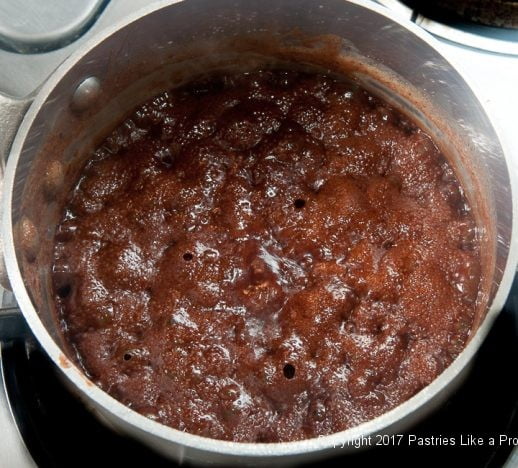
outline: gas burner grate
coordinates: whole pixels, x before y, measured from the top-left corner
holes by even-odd
[[[433,18],[454,20],[468,21],[498,28],[511,28],[518,29],[518,1],[512,0],[458,0],[454,1],[438,0],[431,0],[424,2],[421,0],[406,0],[403,2],[422,14]]]
[[[461,45],[496,53],[518,56],[518,1],[472,0],[458,1],[454,2],[441,0],[433,0],[426,2],[419,0],[377,0],[380,4],[400,14],[435,35]],[[503,14],[503,10],[497,15],[497,9],[487,14],[488,6],[484,17],[480,9],[476,14],[474,5],[489,4],[494,5],[504,3],[509,10],[507,16]],[[482,24],[480,20],[484,18],[488,19],[491,14],[493,18],[492,25]],[[466,6],[470,4],[470,9]]]

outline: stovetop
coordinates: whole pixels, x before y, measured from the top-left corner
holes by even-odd
[[[12,468],[89,466],[174,466],[139,443],[115,433],[103,425],[62,385],[55,368],[32,336],[18,313],[12,294],[4,292],[0,314],[0,362],[2,371],[9,401],[0,400],[0,417],[13,414],[13,426],[0,428],[0,467]],[[518,466],[518,453],[513,452],[513,444],[498,444],[501,435],[518,440],[518,383],[511,363],[518,354],[518,278],[515,279],[509,299],[477,357],[471,373],[460,389],[436,412],[406,434],[424,438],[455,437],[456,446],[417,445],[383,446],[328,460],[322,466],[396,464],[400,466],[437,466],[449,460],[462,460],[463,465],[474,467]],[[43,10],[34,9],[32,0],[1,0],[0,12],[0,92],[20,97],[33,92],[62,60],[99,30],[140,7],[149,5],[150,0],[48,0]],[[518,117],[518,31],[481,27],[468,23],[438,22],[408,8],[399,0],[377,0],[387,7],[435,34],[444,55],[452,62],[481,97],[489,111],[506,150],[518,166],[518,142],[514,142]],[[47,17],[52,30],[30,29],[30,18],[43,22],[42,14]],[[461,437],[466,443],[481,436],[485,442],[494,436],[496,445],[460,445]],[[24,15],[25,21],[15,22],[17,15]]]

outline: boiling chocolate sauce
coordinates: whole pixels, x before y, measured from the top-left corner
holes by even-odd
[[[475,222],[454,172],[429,136],[393,108],[351,83],[318,74],[266,69],[251,73],[212,76],[166,92],[145,103],[115,130],[93,154],[71,194],[55,237],[54,287],[67,338],[76,348],[82,365],[96,383],[120,401],[144,415],[177,429],[213,438],[253,442],[291,441],[333,433],[371,419],[402,403],[436,378],[464,348],[473,322],[480,279],[480,249]]]

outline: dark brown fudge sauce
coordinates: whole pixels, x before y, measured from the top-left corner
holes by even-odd
[[[480,279],[480,248],[474,218],[451,167],[429,137],[395,110],[355,85],[318,74],[271,70],[211,77],[162,94],[141,106],[106,139],[87,163],[69,199],[56,235],[53,271],[56,299],[65,333],[90,377],[118,400],[146,416],[183,431],[219,439],[266,442],[298,440],[343,430],[379,415],[409,398],[437,377],[464,348],[473,322]]]

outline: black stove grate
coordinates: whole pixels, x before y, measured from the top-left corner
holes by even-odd
[[[418,0],[402,0],[403,3],[412,8],[418,13],[440,22],[449,23],[454,23],[460,21],[468,21],[498,28],[507,28],[518,29],[518,2],[513,0],[430,0],[426,1]]]

